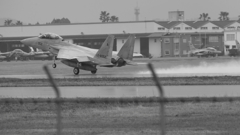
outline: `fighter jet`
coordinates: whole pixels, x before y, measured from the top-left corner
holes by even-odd
[[[194,44],[189,43],[189,49],[190,47],[189,55],[192,56],[196,56],[200,58],[201,57],[216,56],[219,54],[223,53],[222,52],[215,49],[216,48],[210,47],[199,49],[195,48],[193,45]]]
[[[28,58],[34,55],[34,54],[31,49],[31,52],[28,53],[23,51],[20,49],[15,49],[15,50],[7,52],[6,52],[1,53],[0,51],[0,56],[5,57],[5,60],[6,58],[9,62],[11,57],[24,58],[28,57]]]
[[[12,51],[1,53],[0,51],[0,56],[2,60],[5,59],[9,62],[12,57],[17,58],[21,58],[21,59],[26,58],[30,59],[28,58],[39,57],[48,57],[50,56],[50,52],[35,52],[33,48],[31,47],[29,47],[31,51],[29,53],[22,51],[24,50],[19,49],[15,49]]]
[[[37,36],[39,37],[28,38],[21,41],[24,44],[32,47],[41,49],[45,51],[49,51],[57,57],[54,57],[54,62],[52,66],[54,69],[57,66],[55,62],[56,58],[61,60],[62,63],[66,65],[74,68],[73,71],[74,74],[77,75],[79,74],[79,69],[90,71],[93,75],[94,74],[98,71],[97,70],[96,66],[107,67],[119,67],[124,66],[128,64],[130,65],[134,65],[136,64],[131,61],[132,60],[132,56],[133,54],[135,37],[131,34],[128,39],[123,46],[119,52],[112,52],[113,46],[114,36],[112,35],[108,36],[106,40],[104,42],[99,50],[93,49],[87,47],[81,46],[64,41],[64,39],[58,35],[53,33],[48,33]]]

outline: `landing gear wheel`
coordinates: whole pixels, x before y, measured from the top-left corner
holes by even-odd
[[[54,63],[53,65],[52,63],[52,67],[55,68],[58,66]]]
[[[95,71],[91,71],[92,74],[96,74],[97,70],[93,70]]]
[[[78,68],[74,68],[73,71],[74,74],[77,75],[79,74],[79,69]]]

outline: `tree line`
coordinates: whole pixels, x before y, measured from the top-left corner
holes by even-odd
[[[221,11],[218,18],[220,21],[225,21],[229,20],[229,16],[228,18],[229,14],[230,13]],[[204,21],[207,21],[211,19],[211,16],[210,18],[208,13],[203,13],[199,15],[201,16],[197,19]],[[240,21],[240,16],[238,16],[239,18]]]
[[[119,22],[119,18],[118,17],[114,15],[110,16],[110,15],[111,14],[106,11],[101,11],[99,20],[103,22],[103,23],[108,22]],[[45,23],[50,25],[53,24],[55,25],[58,24],[69,24],[71,23],[69,19],[68,18],[56,19],[55,18],[50,22]],[[227,12],[221,11],[218,18],[221,21],[225,21],[229,20],[229,13]],[[6,20],[5,20],[4,24],[5,26],[12,25],[23,25],[23,22],[19,21],[19,20],[15,22],[14,24],[12,20],[8,19]],[[209,21],[211,18],[208,13],[201,13],[199,18],[197,19],[204,21]],[[30,23],[27,25],[40,25],[38,21],[36,24],[32,24]],[[238,17],[239,19],[237,20],[240,20],[240,15]]]
[[[68,18],[56,19],[55,18],[50,22],[45,23],[47,24],[51,24],[49,25],[53,24],[55,25],[58,24],[70,24],[71,23],[69,19]],[[19,21],[19,20],[15,23],[13,23],[13,21],[9,19],[8,19],[6,20],[5,20],[4,24],[5,26],[12,25],[23,25],[23,22]],[[28,23],[28,25],[40,25],[40,23],[38,22],[34,24]]]

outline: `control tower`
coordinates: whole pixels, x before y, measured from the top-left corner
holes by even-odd
[[[140,11],[139,13],[140,9],[138,6],[138,2],[137,4],[137,7],[134,9],[135,11],[136,20],[134,21],[139,21],[139,17]]]
[[[169,21],[184,21],[184,11],[169,11],[168,13],[169,19],[168,17]]]

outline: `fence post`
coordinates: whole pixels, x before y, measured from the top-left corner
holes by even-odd
[[[57,115],[57,128],[56,126],[57,130],[57,135],[61,135],[61,129],[62,131],[61,123],[62,125],[61,112],[61,105],[60,101],[61,103],[60,96],[60,92],[52,77],[52,76],[49,71],[48,67],[45,65],[43,66],[44,70],[46,73],[48,77],[49,81],[51,84],[55,92],[56,96],[56,109],[57,113],[56,111]]]
[[[160,105],[160,116],[161,128],[160,126],[161,131],[161,135],[165,135],[165,113],[164,102],[165,104],[164,99],[164,92],[162,87],[159,81],[158,82],[158,78],[155,72],[151,63],[148,63],[148,67],[150,70],[152,74],[153,78],[153,79],[155,82],[159,92],[160,96],[159,98],[161,99],[159,99]]]

